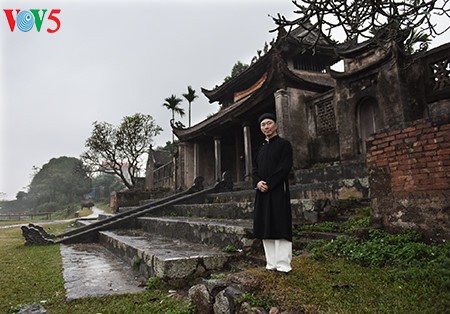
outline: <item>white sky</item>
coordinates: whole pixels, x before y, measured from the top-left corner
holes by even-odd
[[[218,110],[217,104],[209,104],[199,88],[213,89],[215,85],[220,85],[237,61],[249,63],[258,50],[277,35],[268,31],[276,27],[269,15],[281,14],[292,19],[295,7],[290,0],[133,0],[97,0],[33,1],[5,0],[0,2],[0,191],[6,194],[6,199],[14,199],[17,192],[26,188],[30,182],[33,166],[41,167],[51,159],[63,156],[79,157],[85,149],[84,142],[91,135],[93,121],[104,121],[117,125],[123,117],[139,112],[151,115],[165,131],[155,139],[155,145],[163,145],[171,139],[170,112],[162,106],[165,98],[175,93],[179,98],[191,84],[199,96],[192,105],[192,123],[198,123],[209,114]],[[47,17],[52,9],[60,9],[61,29],[56,33],[50,34],[45,31],[55,25],[45,18],[40,33],[35,28],[25,33],[16,28],[14,32],[10,31],[3,9],[48,9]],[[186,115],[181,122],[188,124]]]
[[[155,145],[163,145],[171,139],[170,112],[162,106],[166,97],[175,94],[181,98],[191,84],[199,96],[192,105],[192,123],[197,123],[219,108],[216,104],[210,104],[201,92],[200,87],[211,89],[220,84],[238,60],[249,64],[255,53],[274,37],[276,33],[268,33],[276,26],[268,14],[274,15],[278,13],[293,16],[294,5],[290,1],[270,0],[158,0],[136,1],[116,0],[14,1],[0,1],[0,149],[0,191],[7,194],[7,199],[14,199],[17,192],[26,188],[30,183],[33,166],[41,167],[51,159],[63,156],[79,157],[85,149],[84,142],[91,135],[93,121],[104,121],[117,125],[123,117],[139,112],[151,115],[165,131],[155,139]],[[60,9],[61,29],[52,35],[45,30],[54,27],[54,23],[45,19],[40,32],[34,28],[27,32],[20,31],[17,27],[11,32],[3,9],[47,9],[47,17],[52,9]],[[187,126],[188,122],[186,115],[181,121]],[[187,102],[183,105],[187,113]]]

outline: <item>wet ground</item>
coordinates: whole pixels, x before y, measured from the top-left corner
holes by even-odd
[[[63,271],[67,300],[108,295],[131,293],[139,293],[145,290],[144,284],[130,266],[118,258],[100,244],[96,243],[83,243],[85,244],[64,245],[60,245],[63,262]]]
[[[145,289],[144,284],[130,266],[116,256],[101,245],[97,243],[85,243],[87,244],[60,245],[60,249],[63,263],[63,274],[65,283],[66,295],[67,300],[72,300],[81,298],[108,295],[131,293],[142,293]],[[88,220],[96,219],[99,215],[104,214],[104,211],[96,207],[92,207],[92,214],[82,218]],[[65,220],[43,221],[34,223],[41,226],[52,224],[74,221],[78,219],[67,219]],[[0,229],[19,227],[26,223],[0,226]]]

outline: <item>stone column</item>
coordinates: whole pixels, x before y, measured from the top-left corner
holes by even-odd
[[[151,146],[150,145],[146,167],[145,187],[146,190],[152,190],[154,187],[154,161],[153,150]]]
[[[251,141],[250,124],[251,123],[247,122],[243,124],[244,147],[245,161],[245,181],[251,181],[252,176],[252,160]]]
[[[193,162],[193,173],[194,178],[198,177],[199,175],[199,146],[198,142],[196,142],[194,143]]]
[[[287,91],[282,89],[276,91],[274,95],[275,99],[275,105],[276,113],[278,128],[278,134],[282,137],[286,139],[291,140],[291,136],[289,135],[293,132],[289,132],[288,128],[290,124],[289,117],[289,95]]]
[[[221,142],[220,137],[214,137],[215,158],[215,179],[216,181],[220,181],[221,179]]]

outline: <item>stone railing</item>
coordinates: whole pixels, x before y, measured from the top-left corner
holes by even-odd
[[[450,99],[450,43],[449,43],[432,50],[425,54],[422,58],[423,65],[425,69],[426,81],[426,94],[427,102],[431,102],[444,99]]]

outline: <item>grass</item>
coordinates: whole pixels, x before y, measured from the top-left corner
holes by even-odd
[[[320,242],[310,247],[310,253],[294,258],[292,265],[294,270],[286,277],[257,267],[234,275],[241,276],[249,276],[254,279],[247,292],[241,297],[241,301],[269,309],[274,305],[295,313],[337,313],[341,314],[352,313],[413,313],[447,313],[450,306],[450,244],[430,245],[419,242],[419,235],[413,232],[407,232],[395,236],[387,234],[379,230],[372,230],[365,241],[346,235],[332,242]],[[185,298],[169,295],[170,287],[163,282],[153,278],[147,283],[149,288],[146,293],[83,299],[66,302],[62,272],[61,258],[58,245],[24,247],[19,228],[0,229],[0,264],[2,268],[0,279],[0,313],[10,313],[23,304],[42,303],[49,313],[192,313],[192,308]],[[65,229],[66,224],[44,226],[49,232],[58,233]],[[221,278],[222,274],[216,276]]]
[[[260,282],[254,294],[281,305],[291,310],[300,309],[307,313],[438,313],[447,313],[450,306],[450,245],[446,243],[439,245],[430,245],[420,242],[420,234],[407,230],[397,235],[391,235],[376,229],[371,229],[367,240],[363,241],[347,235],[342,236],[332,242],[320,241],[310,247],[311,253],[294,259],[292,273],[284,278],[262,270],[253,270],[252,275]]]
[[[142,294],[133,294],[76,300],[67,303],[65,297],[64,282],[62,274],[62,261],[58,245],[42,246],[24,246],[20,228],[9,228],[0,230],[0,265],[2,265],[2,275],[0,281],[0,313],[13,313],[19,309],[21,305],[36,303],[42,304],[49,313],[63,314],[68,313],[72,314],[81,313],[135,313],[191,313],[190,305],[185,299],[168,294],[170,287],[163,284]],[[63,231],[67,224],[44,226],[49,232],[58,233]]]

